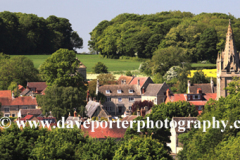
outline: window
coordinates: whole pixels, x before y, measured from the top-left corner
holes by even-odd
[[[202,110],[203,106],[198,106],[198,110]]]
[[[111,100],[111,98],[109,97],[107,97],[107,102],[110,102]]]
[[[195,95],[194,94],[193,99],[200,99],[200,95]]]
[[[12,117],[15,117],[15,114],[12,114]]]
[[[131,89],[130,88],[129,93],[133,93],[134,91],[135,90]]]
[[[155,105],[157,102],[157,98],[155,98],[154,101]]]
[[[4,112],[7,113],[11,110],[8,108],[4,108]]]
[[[129,102],[133,102],[134,100],[134,98],[133,97],[129,97]]]
[[[107,107],[107,111],[111,111],[111,107]]]
[[[191,95],[186,96],[188,97],[188,101],[189,100],[191,99]]]
[[[110,94],[110,90],[106,90],[106,93],[109,94]]]
[[[126,80],[122,80],[121,82],[122,84],[126,84]]]
[[[35,88],[31,88],[30,90],[35,92]]]
[[[122,98],[118,98],[118,102],[122,102]]]
[[[4,117],[10,117],[10,114],[4,114]]]
[[[129,106],[128,110],[129,109],[131,112],[132,106]]]
[[[21,107],[21,109],[28,109],[28,107]]]
[[[117,93],[122,93],[122,91],[123,90],[119,89],[118,88]]]

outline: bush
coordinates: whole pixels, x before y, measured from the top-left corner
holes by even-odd
[[[131,71],[127,71],[126,74],[126,76],[132,76],[132,75]]]
[[[97,73],[108,73],[108,69],[106,65],[104,63],[100,62],[98,62],[93,68],[94,72]]]

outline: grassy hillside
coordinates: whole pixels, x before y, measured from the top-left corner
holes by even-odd
[[[101,58],[97,55],[77,55],[78,59],[87,67],[87,72],[91,72],[93,71],[92,68],[97,62],[102,62],[107,66],[109,71],[121,71],[134,70],[138,69],[139,66],[141,62],[134,61],[130,60],[109,59]],[[29,58],[33,61],[35,67],[38,68],[50,55],[24,55]]]

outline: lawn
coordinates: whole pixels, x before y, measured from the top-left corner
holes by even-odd
[[[98,62],[102,62],[108,67],[108,71],[123,71],[134,70],[138,69],[141,62],[134,61],[130,60],[109,59],[101,58],[97,55],[77,55],[78,59],[87,67],[87,72],[93,72],[92,67]],[[50,55],[24,55],[29,58],[33,61],[35,67],[38,68]]]
[[[200,67],[216,67],[216,64],[206,64],[196,63],[192,63],[191,66],[195,68]]]

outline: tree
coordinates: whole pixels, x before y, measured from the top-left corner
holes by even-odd
[[[15,82],[11,82],[11,83],[8,88],[8,90],[10,90],[14,92],[14,96],[16,97],[19,96],[21,91],[19,90],[18,89],[18,84]]]
[[[216,61],[218,50],[217,52],[216,46],[217,48],[218,38],[217,33],[214,27],[212,27],[204,30],[204,32],[200,35],[200,39],[198,43],[197,44],[197,55],[196,53],[197,59],[198,61],[207,60],[208,60],[212,63],[215,63]]]
[[[126,76],[132,76],[132,75],[131,71],[127,71],[126,74]]]
[[[163,83],[164,81],[163,76],[159,73],[158,73],[154,75],[153,82],[157,84],[158,83]]]
[[[108,73],[108,69],[106,65],[103,63],[101,62],[97,62],[99,63],[95,64],[94,68],[93,66],[94,73]]]
[[[158,160],[162,159],[171,160],[172,158],[169,154],[167,150],[165,149],[163,144],[157,140],[153,139],[151,138],[153,137],[135,137],[125,142],[116,150],[115,157],[114,155],[113,160],[125,160],[136,159],[147,160],[154,159]]]
[[[45,95],[37,95],[37,101],[42,110],[44,115],[47,113],[47,114],[51,111],[54,117],[58,119],[60,119],[63,115],[63,117],[67,117],[69,113],[73,113],[76,108],[77,112],[81,112],[82,111],[81,106],[85,106],[85,102],[84,101],[86,96],[86,92],[85,88],[69,87],[68,87],[48,86],[46,90],[45,91]]]
[[[99,74],[97,77],[98,81],[99,79],[99,83],[100,85],[111,84],[116,84],[116,79],[114,78],[117,78],[113,75],[109,73],[107,74]]]
[[[152,105],[154,105],[152,101],[148,101],[144,100],[143,102],[141,101],[136,101],[133,103],[131,112],[134,113],[136,113],[137,109],[138,110],[144,109],[145,106],[147,106],[149,110],[150,109],[154,106]]]
[[[203,73],[201,70],[199,70],[195,72],[191,80],[191,83],[209,83],[210,79],[209,81],[209,78],[205,77],[204,71]]]
[[[81,37],[79,37],[78,33],[75,31],[74,30],[71,34],[71,42],[74,50],[76,51],[76,49],[81,49],[83,45],[83,41]]]
[[[85,83],[83,78],[81,74],[77,72],[77,66],[78,68],[80,62],[79,61],[76,57],[76,53],[67,49],[59,49],[59,50],[52,54],[51,57],[47,58],[40,67],[40,73],[42,77],[47,83],[48,86],[52,86],[54,85],[66,87],[70,87],[68,86],[83,88],[83,90],[86,89]]]
[[[0,73],[0,89],[6,90],[10,83],[14,81],[21,85],[26,86],[27,82],[30,81],[36,82],[39,81],[38,75],[38,71],[34,66],[33,62],[28,58],[23,56],[15,56],[9,59],[5,59],[1,60]]]
[[[190,68],[191,68],[190,64],[187,63],[183,65],[185,66],[180,70],[178,70],[178,78],[177,76],[178,80],[178,93],[186,93],[187,89],[187,84],[188,76],[190,73]]]
[[[165,73],[164,78],[165,79],[168,81],[173,80],[171,79],[177,78],[179,70],[183,69],[182,68],[178,66],[173,66]]]

